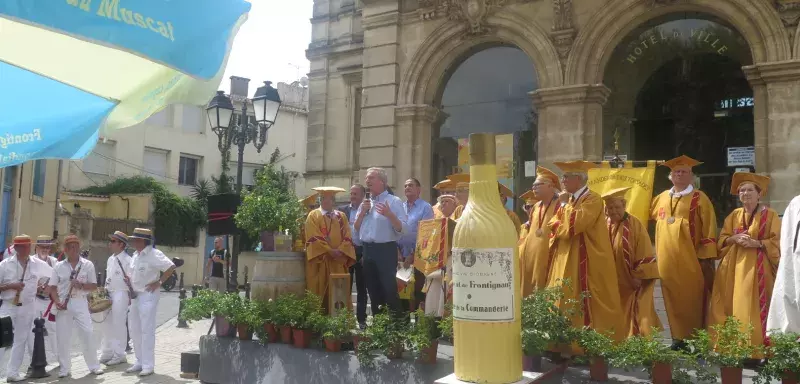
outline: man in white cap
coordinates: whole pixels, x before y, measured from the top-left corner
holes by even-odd
[[[134,346],[136,361],[126,372],[131,373],[139,372],[139,376],[148,376],[154,373],[155,358],[154,353],[155,342],[156,314],[162,284],[173,272],[176,265],[159,250],[154,248],[152,232],[148,229],[136,228],[129,240],[137,252],[133,254],[131,284],[137,296],[133,301],[130,308],[129,321],[130,331]]]
[[[104,322],[104,335],[101,347],[101,354],[99,359],[101,363],[111,366],[127,362],[125,350],[127,338],[127,329],[126,324],[129,306],[132,299],[130,278],[132,270],[131,264],[132,258],[127,254],[128,238],[126,234],[121,231],[117,231],[109,237],[109,248],[112,254],[107,261],[105,285],[112,303],[111,309],[108,317]]]
[[[45,321],[46,337],[48,346],[56,361],[58,361],[58,355],[55,317],[52,311],[48,312],[48,308],[52,309],[51,301],[49,295],[48,282],[52,274],[41,277],[37,283],[36,300],[36,310],[35,317],[39,317],[47,314]],[[54,243],[52,237],[47,235],[39,235],[36,241],[36,256],[42,261],[48,264],[49,268],[54,268],[58,262],[56,258],[51,255],[51,248]],[[34,337],[28,338],[28,353],[32,356],[34,344]]]
[[[23,359],[28,340],[31,336],[33,320],[36,315],[35,297],[38,280],[52,272],[51,268],[45,263],[34,257],[29,257],[32,243],[31,238],[27,235],[20,235],[13,238],[13,246],[0,264],[0,297],[3,301],[0,311],[0,317],[10,317],[15,333],[7,368],[7,382],[13,382],[22,381],[26,378],[18,372]],[[0,360],[4,357],[5,349],[0,349]]]

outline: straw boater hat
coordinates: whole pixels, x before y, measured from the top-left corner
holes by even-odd
[[[531,190],[529,190],[524,193],[518,197],[524,201],[526,205],[531,205],[535,204],[538,200],[535,196],[534,192]]]
[[[679,167],[686,167],[690,168],[690,169],[703,163],[684,155],[675,158],[664,162],[662,165],[667,167],[673,170]]]
[[[129,240],[134,239],[142,239],[147,240],[152,242],[153,238],[151,230],[143,228],[135,228],[133,233],[134,234],[127,237]]]
[[[323,196],[335,196],[337,193],[346,192],[346,190],[342,188],[336,187],[325,186],[321,187],[316,187],[311,189],[318,193],[314,195],[318,195]]]
[[[747,172],[735,172],[732,178],[730,191],[732,195],[738,195],[738,191],[740,186],[744,183],[751,183],[758,187],[762,196],[767,193],[766,192],[770,181],[770,177],[765,176]]]
[[[630,187],[621,187],[623,188],[619,188],[608,191],[600,196],[602,199],[607,202],[608,200],[615,199],[625,199],[625,196],[627,192],[632,188]]]
[[[53,245],[54,243],[52,237],[47,235],[39,235],[41,236],[37,236],[36,245],[36,246],[49,247]]]
[[[560,181],[558,175],[553,172],[547,168],[541,166],[537,166],[536,173],[536,179],[541,179],[549,181],[556,189],[561,189]]]
[[[580,160],[575,160],[577,161],[557,162],[552,163],[557,166],[562,172],[567,173],[588,173],[588,169],[597,168],[596,164],[592,162]]]
[[[118,231],[116,231],[112,234],[107,236],[110,238],[108,239],[120,241],[124,244],[128,244],[128,237],[124,232]]]
[[[64,238],[64,244],[65,246],[72,243],[80,244],[80,240],[76,235],[72,234],[71,234]]]
[[[25,234],[21,234],[13,238],[13,245],[31,245],[32,241],[31,237]]]

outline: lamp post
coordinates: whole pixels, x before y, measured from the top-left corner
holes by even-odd
[[[275,123],[281,102],[278,92],[268,80],[263,86],[258,88],[252,100],[254,111],[255,119],[251,120],[247,115],[248,99],[244,99],[239,120],[234,123],[234,107],[230,98],[220,91],[212,99],[206,109],[212,131],[218,136],[218,148],[222,154],[226,153],[235,145],[238,149],[236,184],[236,194],[240,196],[242,187],[243,157],[245,146],[252,142],[259,153],[266,143],[268,129]],[[234,234],[233,248],[230,266],[230,277],[232,284],[238,288],[237,275],[240,234]]]

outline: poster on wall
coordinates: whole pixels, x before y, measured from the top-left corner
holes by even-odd
[[[514,134],[495,135],[496,143],[496,162],[498,181],[514,192],[513,166],[514,150]],[[460,173],[469,173],[469,138],[462,138],[458,140],[458,165]],[[508,199],[505,206],[508,210],[513,210],[513,199]]]

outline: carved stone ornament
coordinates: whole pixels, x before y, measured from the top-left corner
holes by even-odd
[[[786,27],[796,27],[800,21],[800,0],[774,0],[774,6],[778,11],[780,15],[781,20]]]
[[[576,32],[574,28],[573,10],[572,5],[572,0],[553,0],[554,16],[552,30],[550,34],[563,67],[565,64],[571,50]]]
[[[489,30],[486,20],[492,13],[506,5],[512,3],[522,3],[534,0],[419,0],[419,6],[418,11],[421,19],[426,20],[431,20],[446,16],[450,20],[462,22],[466,23],[468,35],[486,34]]]

